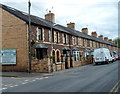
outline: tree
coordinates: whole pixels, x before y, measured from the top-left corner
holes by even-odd
[[[113,40],[115,44],[119,46],[120,48],[120,38],[117,38]]]

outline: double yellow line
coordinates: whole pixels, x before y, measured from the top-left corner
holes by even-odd
[[[119,80],[112,89],[111,89],[109,94],[112,94],[114,92],[118,92],[118,90],[120,87],[120,80]]]

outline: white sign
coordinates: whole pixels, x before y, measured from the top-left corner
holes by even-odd
[[[0,51],[0,63],[4,64],[3,65],[16,64],[16,49],[3,49],[1,50]]]

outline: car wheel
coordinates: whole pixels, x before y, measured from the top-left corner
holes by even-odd
[[[98,63],[96,62],[93,64],[98,65]]]

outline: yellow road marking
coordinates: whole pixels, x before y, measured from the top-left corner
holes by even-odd
[[[120,79],[110,91],[111,92],[117,92],[118,89],[120,84]]]

